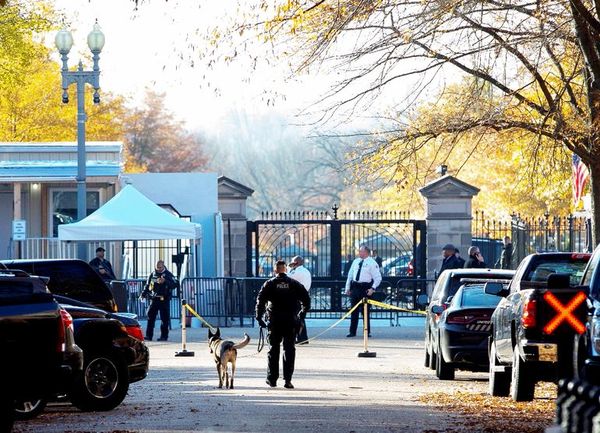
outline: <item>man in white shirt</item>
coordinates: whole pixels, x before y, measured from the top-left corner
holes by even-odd
[[[288,272],[288,276],[302,284],[309,293],[312,282],[312,278],[309,270],[303,266],[304,264],[304,259],[300,256],[294,256],[289,264],[290,271]],[[308,339],[305,321],[303,317],[300,321],[296,340],[297,344],[308,344]]]
[[[351,297],[351,305],[353,306],[365,297],[371,297],[382,280],[381,273],[379,267],[375,261],[370,255],[371,251],[368,247],[363,245],[359,249],[359,257],[354,260],[348,274],[345,289],[345,293]],[[355,337],[357,329],[359,312],[363,312],[363,323],[366,319],[367,326],[366,327],[370,337],[370,328],[369,313],[367,310],[367,318],[364,317],[364,309],[361,305],[351,313],[350,327],[348,337]]]

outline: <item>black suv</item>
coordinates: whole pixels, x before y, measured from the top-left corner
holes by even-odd
[[[448,307],[447,301],[450,296],[454,296],[461,285],[461,279],[467,278],[481,280],[510,280],[516,272],[512,270],[490,269],[468,269],[460,268],[443,271],[439,276],[432,293],[426,316],[425,345],[425,366],[435,370],[437,366],[437,349],[439,345],[437,339],[438,335],[435,331],[435,325],[440,318],[440,314],[433,311],[433,306],[441,306],[444,308]]]
[[[3,261],[4,265],[27,270],[41,276],[49,278],[48,287],[62,307],[71,314],[73,321],[75,341],[84,353],[84,365],[83,372],[76,376],[74,386],[67,395],[73,404],[83,410],[109,410],[119,405],[125,397],[130,383],[144,379],[147,375],[149,362],[149,351],[144,342],[141,326],[133,314],[116,312],[116,304],[112,294],[105,283],[86,262],[79,260],[62,259],[60,260],[25,260]],[[43,410],[46,400],[42,399],[35,401],[23,402],[18,405],[17,416],[23,419],[33,417]]]
[[[581,335],[576,336],[573,350],[574,358],[574,376],[587,380],[595,385],[600,385],[600,265],[600,244],[596,248],[585,270],[580,283],[581,289],[589,293],[588,304],[589,309],[585,332]]]
[[[99,275],[87,262],[76,259],[41,259],[37,260],[25,259],[23,260],[4,260],[0,262],[7,267],[22,270],[32,275],[44,276],[49,278],[48,287],[51,293],[63,296],[81,301],[108,312],[117,312],[117,305],[109,288]]]

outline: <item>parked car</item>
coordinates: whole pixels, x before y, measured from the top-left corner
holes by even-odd
[[[75,342],[83,349],[84,357],[83,371],[74,378],[73,385],[65,395],[56,395],[49,398],[21,401],[17,403],[17,419],[30,419],[42,411],[49,400],[66,400],[82,410],[106,411],[116,408],[125,398],[130,384],[143,379],[147,376],[149,364],[149,351],[143,340],[143,332],[139,323],[131,313],[109,313],[74,300],[56,295],[56,299],[65,310],[72,316]]]
[[[491,325],[491,316],[500,300],[497,296],[489,295],[484,292],[484,281],[463,279],[464,284],[459,288],[455,295],[448,298],[448,308],[438,304],[432,308],[433,312],[440,315],[439,319],[433,323],[433,331],[438,333],[437,341],[438,345],[436,352],[436,376],[442,380],[453,380],[455,375],[455,369],[474,371],[487,371],[489,367],[488,348],[488,342]],[[509,281],[503,280],[496,280],[501,284],[507,285]]]
[[[45,279],[29,275],[21,270],[0,270],[0,344],[3,353],[0,359],[0,379],[2,383],[2,410],[3,414],[0,426],[4,431],[10,431],[14,411],[14,407],[6,408],[17,400],[44,399],[54,394],[66,392],[71,388],[74,378],[82,372],[83,356],[82,351],[75,343],[72,318],[67,311],[61,308],[47,289]]]
[[[490,357],[489,384],[490,394],[498,396],[510,395],[516,401],[528,401],[533,399],[536,381],[555,381],[562,376],[568,376],[572,370],[573,341],[578,321],[584,321],[587,315],[586,294],[577,287],[591,254],[567,253],[540,253],[527,256],[519,265],[514,277],[507,288],[489,284],[485,292],[502,298],[492,317],[492,328],[489,346]]]
[[[7,267],[22,270],[32,275],[44,276],[49,278],[48,287],[51,293],[63,296],[83,302],[108,312],[117,312],[117,305],[109,288],[99,275],[87,262],[76,259],[27,259],[25,260],[4,260],[0,262]]]
[[[487,269],[462,269],[453,269],[442,272],[437,280],[431,295],[429,304],[426,311],[425,338],[425,366],[435,370],[437,366],[437,350],[438,346],[437,335],[433,328],[441,316],[433,311],[433,306],[439,306],[446,307],[447,298],[455,295],[461,285],[461,279],[466,278],[475,278],[481,280],[509,280],[514,276],[515,270]]]
[[[81,374],[76,376],[73,387],[69,391],[67,397],[75,406],[83,410],[109,410],[119,405],[125,397],[130,383],[144,379],[147,375],[149,362],[149,351],[145,344],[141,327],[135,315],[127,313],[115,313],[116,305],[112,294],[106,285],[94,270],[85,261],[70,259],[61,260],[27,260],[3,261],[7,265],[28,269],[49,278],[48,287],[62,307],[72,315],[75,341],[84,351],[84,368]],[[48,399],[24,400],[18,404],[17,414],[20,419],[30,418],[43,410]]]
[[[574,357],[573,362],[574,369],[573,374],[576,378],[581,378],[596,385],[600,385],[600,265],[600,244],[596,248],[584,272],[580,283],[581,289],[589,293],[588,309],[588,315],[586,323],[586,329],[584,333],[575,337],[573,352]]]
[[[381,270],[384,277],[389,276],[394,276],[398,277],[407,276],[411,276],[413,268],[412,262],[412,258],[409,254],[405,254],[397,257],[384,260],[382,264]]]

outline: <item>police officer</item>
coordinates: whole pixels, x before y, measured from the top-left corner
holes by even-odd
[[[157,341],[167,341],[168,337],[170,317],[170,303],[172,290],[178,286],[175,278],[172,273],[167,270],[162,259],[156,262],[155,271],[149,275],[143,291],[140,297],[149,300],[150,304],[147,311],[148,320],[145,339],[152,342],[156,317],[159,311],[161,319],[161,336]]]
[[[363,245],[359,247],[359,257],[355,259],[348,273],[345,289],[345,294],[350,296],[352,307],[365,297],[370,298],[382,281],[382,276],[379,267],[374,259],[370,255],[370,250],[367,246]],[[349,332],[346,337],[355,337],[357,331],[359,314],[363,314],[363,323],[366,319],[366,327],[369,338],[370,336],[370,322],[369,318],[370,304],[367,307],[367,318],[364,317],[364,308],[361,306],[354,310],[351,315]]]
[[[268,355],[268,366],[266,383],[271,387],[275,387],[279,374],[279,362],[280,346],[283,341],[283,366],[284,388],[294,388],[291,381],[294,370],[295,356],[295,344],[296,328],[299,320],[303,319],[310,308],[310,297],[303,285],[286,275],[286,262],[280,259],[276,264],[276,276],[265,283],[258,293],[256,307],[256,319],[261,327],[268,327],[263,319],[268,303],[269,333],[269,341],[270,347]],[[298,303],[302,304],[300,311],[297,315]]]
[[[301,283],[309,294],[312,282],[312,277],[310,272],[304,265],[304,258],[300,256],[294,256],[289,264],[290,271],[288,272],[289,277]],[[296,341],[299,344],[308,344],[308,338],[305,320],[301,319],[298,327]]]

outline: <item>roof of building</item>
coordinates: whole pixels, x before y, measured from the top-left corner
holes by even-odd
[[[0,142],[0,154],[13,153],[49,152],[53,153],[64,152],[77,152],[77,142]],[[95,152],[99,151],[104,152],[115,152],[120,153],[122,149],[122,142],[118,141],[86,141],[86,152]]]
[[[219,192],[219,196],[223,198],[244,197],[250,197],[254,192],[254,190],[232,179],[225,176],[220,176],[218,179]]]
[[[61,180],[74,180],[78,172],[77,153],[77,142],[48,142],[32,143],[0,142],[0,181],[7,182],[39,181],[50,180],[54,181]],[[121,171],[122,159],[122,143],[113,141],[109,142],[86,142],[86,177],[118,177]]]

